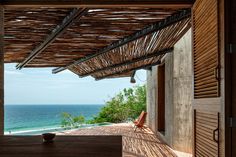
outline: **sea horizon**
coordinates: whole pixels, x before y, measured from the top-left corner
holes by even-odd
[[[4,121],[5,121],[4,133],[7,134],[31,134],[47,132],[54,132],[60,130],[62,130],[61,125],[61,113],[66,112],[74,116],[83,115],[87,121],[91,119],[99,113],[101,108],[105,105],[103,104],[8,104],[4,106],[5,113],[5,117]],[[83,127],[88,126],[90,126],[85,124],[84,123]]]

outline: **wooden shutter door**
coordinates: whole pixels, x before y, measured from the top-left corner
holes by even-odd
[[[194,117],[194,156],[203,156],[201,157],[210,156],[219,156],[219,133],[220,99],[220,75],[219,52],[219,34],[218,27],[219,23],[218,14],[218,4],[217,0],[196,0],[192,10],[193,28],[193,59],[194,81],[194,99],[193,103]]]

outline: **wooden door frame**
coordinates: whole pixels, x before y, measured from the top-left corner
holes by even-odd
[[[224,40],[225,47],[225,51],[224,55],[225,59],[225,124],[224,129],[225,127],[225,156],[230,157],[232,157],[232,128],[229,127],[229,117],[233,116],[232,115],[232,80],[233,82],[231,73],[232,69],[232,65],[231,63],[235,60],[232,60],[231,55],[229,51],[229,43],[230,45],[232,38],[231,40],[230,32],[231,28],[230,24],[231,20],[231,9],[230,5],[232,1],[233,0],[225,0],[224,10],[225,9],[224,15],[225,23],[224,21],[224,26],[225,42]]]

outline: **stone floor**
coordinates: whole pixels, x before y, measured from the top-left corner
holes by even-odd
[[[117,124],[109,126],[102,126],[90,128],[85,128],[77,130],[66,131],[62,132],[58,132],[57,135],[122,135],[123,139],[123,156],[126,157],[175,157],[177,156],[160,138],[153,134],[151,130],[147,128],[144,129],[146,130],[137,130],[135,133],[131,124],[124,123],[126,124]]]

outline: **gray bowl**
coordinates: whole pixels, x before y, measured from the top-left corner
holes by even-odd
[[[42,136],[44,142],[53,142],[54,137],[55,139],[56,134],[52,133],[43,133]]]

